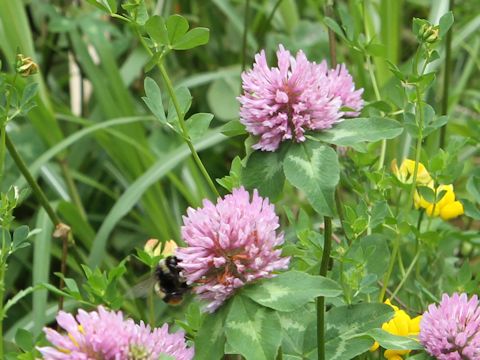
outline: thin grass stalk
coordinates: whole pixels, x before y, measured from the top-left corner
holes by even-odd
[[[244,25],[242,43],[241,60],[242,72],[244,71],[246,66],[247,48],[247,37],[249,24],[250,4],[250,0],[245,0],[244,19]]]

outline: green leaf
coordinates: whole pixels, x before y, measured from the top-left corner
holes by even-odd
[[[245,125],[244,125],[237,119],[228,122],[222,126],[222,133],[228,137],[232,137],[241,135],[245,135],[247,133],[246,130]]]
[[[435,191],[429,187],[425,186],[419,186],[417,189],[419,193],[426,201],[430,203],[434,203],[436,202],[435,197]]]
[[[416,354],[408,357],[408,360],[437,360],[433,357],[429,356],[426,352],[421,352],[423,353]]]
[[[242,169],[241,176],[241,183],[249,190],[258,189],[260,195],[273,199],[276,199],[282,192],[285,180],[285,177],[283,173],[282,166],[284,151],[271,152],[255,151],[249,157],[246,166]]]
[[[207,93],[207,100],[212,112],[213,112],[218,119],[227,121],[234,119],[238,121],[239,111],[239,103],[236,97],[238,96],[240,85],[240,78],[238,77],[226,77],[215,80],[209,87]]]
[[[170,15],[167,20],[166,24],[168,35],[169,43],[174,44],[178,42],[187,32],[189,28],[188,22],[185,18],[178,14]]]
[[[172,356],[164,354],[160,354],[159,358],[157,359],[160,360],[177,360]]]
[[[24,225],[21,226],[15,229],[13,236],[12,245],[14,249],[15,249],[19,248],[22,243],[26,241],[27,241],[29,234],[29,230],[28,226]]]
[[[144,85],[146,97],[142,97],[143,100],[155,117],[162,122],[166,122],[166,118],[164,109],[162,99],[161,91],[157,83],[151,77],[146,77],[144,81]]]
[[[335,307],[326,313],[326,358],[330,360],[341,360],[350,359],[358,355],[367,351],[373,343],[373,341],[361,335],[372,329],[381,327],[383,323],[389,321],[394,313],[393,309],[389,306],[384,304],[365,303],[359,304]]]
[[[237,353],[244,356],[246,360],[269,360],[274,359],[281,343],[280,329],[280,321],[277,313],[270,309],[258,305],[251,300],[238,294],[233,300],[227,317],[225,330],[227,341],[233,350]]]
[[[236,156],[233,160],[230,168],[229,175],[225,176],[220,179],[215,179],[219,184],[230,192],[235,188],[241,187],[240,177],[242,172],[242,165],[240,157]]]
[[[468,179],[467,183],[466,188],[468,192],[473,198],[474,201],[475,199],[475,202],[480,203],[480,177],[478,176],[472,176]]]
[[[151,38],[153,40],[158,44],[165,45],[169,45],[169,40],[167,28],[164,20],[160,15],[155,15],[149,18],[144,27]]]
[[[3,311],[3,315],[5,316],[10,308],[23,298],[28,295],[30,294],[38,288],[36,287],[30,286],[26,288],[21,290],[14,296],[7,301],[4,306]]]
[[[295,359],[302,360],[311,358],[312,354],[316,360],[316,330],[314,326],[316,321],[315,310],[315,306],[305,306],[293,312],[280,312],[278,313],[280,320],[282,332],[282,348],[284,359]]]
[[[172,48],[176,50],[186,50],[194,48],[208,43],[209,39],[209,28],[198,27],[189,31],[176,42],[172,44]]]
[[[34,339],[32,334],[28,331],[24,329],[20,328],[21,329],[18,329],[15,335],[15,341],[16,345],[20,347],[21,349],[25,351],[29,351],[33,349],[34,345]]]
[[[321,215],[330,216],[334,216],[334,195],[335,187],[339,180],[339,166],[336,152],[331,147],[313,141],[309,141],[304,143],[291,145],[287,152],[283,165],[286,178],[291,184],[304,192],[315,210]]]
[[[333,19],[329,17],[324,17],[324,22],[326,26],[330,28],[333,32],[342,38],[343,40],[348,41],[345,36],[343,31],[336,21]]]
[[[400,135],[403,131],[402,125],[398,122],[392,119],[376,117],[366,118],[347,119],[336,125],[332,128],[315,135],[315,138],[332,144],[343,146],[351,146],[363,141],[374,142],[385,139],[391,139]]]
[[[177,98],[179,105],[181,113],[182,111],[183,117],[187,113],[190,108],[192,101],[192,97],[188,88],[183,86],[175,89],[175,94]],[[169,100],[167,122],[172,123],[178,120],[178,115],[175,107],[173,103],[172,99]]]
[[[369,274],[375,274],[381,278],[387,269],[390,257],[390,253],[386,237],[382,234],[371,234],[360,239],[354,242],[347,252],[345,257],[350,258],[358,261],[359,263],[364,264],[365,268]],[[358,266],[358,263],[352,264],[347,263],[345,266],[345,270]],[[360,258],[355,257],[355,254],[362,254]]]
[[[454,16],[451,10],[442,16],[439,21],[439,36],[442,37],[447,34],[448,31],[454,22]]]
[[[189,134],[192,139],[197,139],[204,135],[207,130],[208,130],[210,123],[213,118],[213,114],[207,113],[196,113],[186,120],[186,124]]]
[[[333,297],[340,295],[342,291],[339,285],[334,281],[321,276],[312,275],[302,272],[292,270],[281,274],[271,279],[265,279],[254,285],[244,289],[243,294],[259,304],[279,311],[293,311],[303,306],[310,301],[320,296]]]
[[[214,313],[206,316],[195,338],[195,360],[217,360],[222,358],[224,353],[225,339],[224,325],[229,307],[229,303],[224,305]]]
[[[23,90],[21,102],[21,107],[23,107],[34,98],[38,91],[39,86],[38,83],[30,83],[26,85],[24,90]]]
[[[110,9],[106,6],[98,2],[96,1],[98,0],[86,0],[88,3],[92,5],[105,12],[110,12]]]
[[[399,336],[391,334],[387,332],[382,329],[372,329],[366,333],[376,340],[382,347],[386,349],[403,350],[422,350],[423,346],[415,339],[404,336]]]
[[[51,247],[52,245],[51,236],[53,229],[53,225],[46,212],[42,208],[38,213],[35,227],[42,228],[42,231],[36,235],[33,241],[33,259],[32,280],[32,284],[35,285],[48,282],[51,271],[50,265],[51,259]],[[45,289],[41,289],[34,292],[32,296],[32,306],[33,322],[34,326],[32,330],[33,334],[36,336],[41,333],[43,326],[45,326],[47,322],[46,311],[47,309],[48,293]]]
[[[116,13],[117,11],[117,0],[107,0],[108,5],[110,9],[111,14],[112,13]]]

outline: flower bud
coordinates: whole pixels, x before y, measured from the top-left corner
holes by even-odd
[[[161,252],[161,242],[157,239],[153,239],[154,238],[147,240],[147,241],[144,246],[144,251],[152,257],[159,256],[160,256]]]
[[[17,54],[16,62],[15,66],[16,70],[17,73],[24,77],[28,77],[28,76],[36,74],[38,71],[38,66],[33,60],[31,57],[27,57],[22,54]]]
[[[177,245],[174,240],[168,240],[164,245],[161,254],[165,257],[169,256],[174,255],[175,251],[178,246]]]
[[[424,24],[421,28],[418,35],[421,42],[433,43],[437,41],[439,38],[439,28],[440,27],[429,24]]]

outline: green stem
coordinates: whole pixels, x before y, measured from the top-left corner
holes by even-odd
[[[149,292],[148,297],[149,318],[149,323],[152,328],[154,327],[155,323],[155,317],[154,298],[154,291],[152,288]],[[151,271],[151,275],[152,277],[155,270],[155,268],[152,268]]]
[[[213,192],[218,198],[220,195],[207,171],[197,153],[194,147],[185,124],[184,115],[181,109],[176,95],[172,84],[167,72],[163,64],[159,63],[158,66],[163,79],[166,85],[176,111],[178,119],[184,139],[188,146],[196,164]]]
[[[416,257],[420,252],[420,240],[418,234],[420,232],[421,224],[423,220],[425,212],[424,210],[420,210],[420,212],[417,224],[417,233],[415,237],[415,251]],[[417,263],[416,270],[417,277],[420,273],[420,263]]]
[[[318,360],[326,360],[325,353],[325,297],[317,297],[317,342]],[[325,216],[324,219],[324,244],[323,251],[320,268],[320,276],[326,276],[328,271],[328,267],[330,259],[330,255],[332,243],[332,218]]]
[[[390,278],[393,271],[394,266],[398,251],[399,251],[400,241],[400,240],[398,233],[394,241],[393,248],[389,263],[387,272],[383,280],[383,285],[379,295],[379,302],[383,302]]]
[[[59,160],[60,164],[61,170],[65,179],[68,190],[73,202],[77,208],[82,218],[85,220],[87,219],[87,215],[83,205],[79,194],[76,186],[70,172],[66,159]]]
[[[17,167],[25,178],[27,182],[30,186],[34,194],[37,198],[43,208],[44,208],[50,219],[55,226],[60,224],[61,222],[59,218],[51,206],[45,194],[35,180],[28,169],[26,164],[17,151],[14,145],[11,141],[7,133],[5,133],[6,146],[9,152]]]
[[[4,348],[3,325],[3,319],[5,318],[4,309],[5,282],[4,276],[5,278],[6,263],[4,259],[5,249],[4,243],[3,232],[2,233],[2,250],[0,268],[0,359],[4,359]]]
[[[207,171],[197,153],[194,147],[185,124],[185,115],[182,111],[169,76],[163,64],[160,61],[157,66],[165,83],[168,92],[174,106],[175,110],[177,114],[179,124],[182,132],[182,136],[188,147],[197,166],[207,182],[212,192],[219,198],[220,195]],[[143,46],[150,56],[154,56],[152,52],[141,35],[141,34],[137,26],[135,29],[138,37]]]
[[[3,178],[4,169],[4,165],[6,152],[6,126],[9,119],[9,114],[12,95],[13,91],[16,82],[17,76],[16,71],[14,77],[12,81],[11,87],[8,91],[8,94],[6,99],[5,110],[5,114],[3,119],[2,119],[0,131],[1,131],[0,136],[0,186]]]
[[[403,285],[408,278],[412,271],[419,258],[421,252],[419,250],[415,256],[406,272],[405,276],[404,276],[399,284],[392,294],[390,298],[394,298]]]
[[[445,60],[444,79],[442,99],[442,114],[447,116],[448,110],[449,93],[450,81],[450,76],[452,64],[451,59],[452,35],[452,28],[450,28],[447,33],[446,40],[446,53]],[[446,124],[440,128],[440,134],[439,147],[444,148],[445,144],[446,132],[447,128],[447,124]],[[450,11],[453,11],[454,5],[454,0],[450,0]]]
[[[410,189],[409,198],[407,202],[409,210],[411,207],[413,202],[414,194],[416,187],[416,183],[421,152],[422,146],[423,134],[424,116],[423,112],[421,95],[420,90],[418,86],[416,86],[417,102],[417,112],[419,117],[418,126],[418,134],[416,146],[415,161],[414,170],[412,178],[412,184]]]
[[[24,161],[9,138],[8,134],[5,133],[6,145],[9,152],[17,167],[25,178],[30,187],[52,222],[58,231],[59,226],[65,226],[52,208],[45,194],[33,177]],[[69,237],[72,234],[68,231],[62,231],[62,235],[60,237],[62,241],[61,272],[65,278],[67,269],[66,264],[68,254],[68,247]],[[63,296],[59,296],[59,309],[63,309]],[[63,277],[60,277],[59,288],[62,291],[64,284]]]

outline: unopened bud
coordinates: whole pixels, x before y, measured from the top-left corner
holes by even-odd
[[[428,43],[432,43],[436,42],[439,38],[439,30],[440,29],[436,28],[434,30],[433,28],[431,35],[426,38],[425,41]]]
[[[67,225],[63,223],[58,223],[60,224],[57,224],[53,233],[53,237],[56,238],[64,239],[68,239],[69,235],[71,231],[71,228]]]
[[[175,251],[178,246],[177,245],[174,240],[170,240],[165,243],[161,254],[165,257],[169,256],[174,255]]]
[[[156,257],[161,256],[165,257],[169,256],[174,255],[176,247],[178,247],[174,240],[170,240],[164,243],[162,248],[162,244],[160,240],[154,238],[147,240],[144,247],[144,251],[152,257]]]
[[[424,24],[421,28],[419,32],[419,39],[423,42],[432,43],[436,42],[439,38],[439,28],[440,27],[429,24]]]
[[[25,77],[35,74],[38,72],[38,66],[33,60],[31,57],[27,57],[22,54],[18,54],[16,60],[16,72],[22,76]]]
[[[144,247],[144,251],[152,257],[160,256],[161,252],[161,242],[157,239],[152,239],[154,238],[147,240]]]

